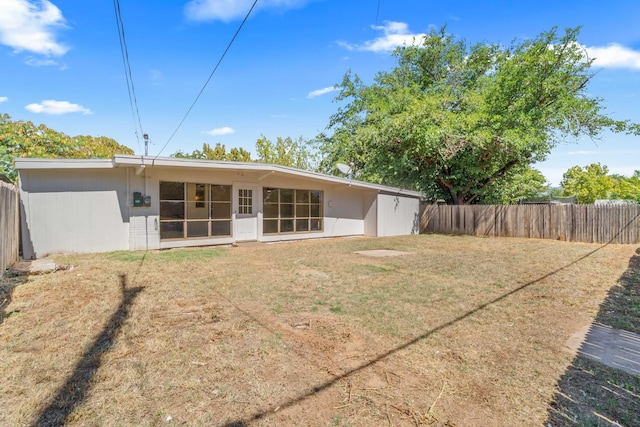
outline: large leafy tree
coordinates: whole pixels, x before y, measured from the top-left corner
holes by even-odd
[[[42,124],[36,125],[30,121],[13,121],[8,114],[1,114],[0,119],[0,172],[14,181],[18,178],[14,166],[14,158],[19,157],[54,158],[106,158],[111,157],[115,154],[134,154],[133,150],[118,143],[114,140],[106,137],[78,136],[72,137],[60,132],[51,129]]]
[[[609,171],[607,166],[599,163],[595,163],[584,167],[576,166],[572,167],[563,174],[563,178],[561,184],[565,196],[575,196],[577,203],[584,204],[593,204],[596,199],[607,199],[613,188],[615,183],[614,179],[608,175]]]
[[[497,183],[488,187],[486,191],[477,199],[478,203],[487,204],[499,204],[503,205],[516,204],[528,199],[532,200],[549,197],[549,185],[541,172],[527,165],[513,167],[505,177]]]
[[[563,189],[563,195],[568,196],[575,196],[578,203],[585,204],[592,204],[596,200],[600,199],[619,200],[624,200],[632,202],[640,202],[640,170],[636,171],[631,177],[627,177],[616,174],[609,174],[609,170],[607,166],[599,163],[594,163],[584,167],[573,166],[564,173],[561,185]]]
[[[545,159],[552,148],[569,137],[589,136],[596,138],[603,129],[638,132],[638,126],[604,116],[600,99],[589,96],[585,89],[593,74],[589,71],[591,62],[577,40],[579,29],[568,29],[560,36],[555,28],[529,40],[514,43],[508,47],[492,44],[469,45],[447,34],[444,28],[426,35],[418,44],[402,46],[394,51],[398,66],[388,72],[380,72],[370,86],[349,72],[345,75],[337,101],[347,101],[330,120],[327,134],[319,136],[318,143],[324,158],[320,166],[323,171],[335,170],[336,162],[351,163],[360,179],[411,187],[454,204],[479,203],[484,196],[509,183],[514,171]]]

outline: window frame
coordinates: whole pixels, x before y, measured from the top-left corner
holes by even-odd
[[[159,181],[159,199],[160,208],[159,212],[160,236],[160,241],[175,240],[191,240],[195,239],[232,237],[233,233],[232,220],[232,185],[167,181]],[[221,198],[213,193],[218,186],[224,188],[225,198]],[[171,215],[163,216],[163,211]],[[183,190],[177,191],[181,184]],[[180,213],[180,205],[182,205],[182,213]],[[163,189],[166,184],[166,193]]]
[[[324,210],[323,206],[324,198],[324,190],[295,189],[274,187],[263,187],[263,234],[267,235],[284,234],[317,233],[324,231]]]

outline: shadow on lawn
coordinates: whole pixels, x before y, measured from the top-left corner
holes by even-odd
[[[122,294],[120,303],[117,310],[113,314],[100,334],[95,340],[92,346],[83,353],[72,374],[56,394],[48,405],[40,414],[32,426],[61,426],[65,424],[73,409],[84,402],[94,376],[101,365],[103,355],[107,353],[113,346],[118,332],[129,315],[131,306],[135,298],[144,288],[138,287],[127,289],[127,277],[123,273],[120,277]]]
[[[269,415],[281,410],[288,408],[300,403],[313,396],[331,387],[340,381],[368,368],[385,359],[439,332],[484,310],[489,307],[502,301],[513,295],[533,286],[546,279],[578,263],[594,254],[608,245],[608,243],[593,250],[568,264],[527,283],[519,286],[514,289],[467,312],[454,319],[440,325],[404,343],[381,354],[367,362],[329,380],[323,383],[318,384],[300,395],[285,402],[277,403],[273,405],[268,409],[251,415],[247,418],[235,420],[225,424],[225,427],[244,427],[255,421],[265,418]]]
[[[608,367],[599,362],[578,354],[559,380],[557,386],[558,390],[549,410],[548,419],[545,425],[557,426],[610,425],[636,426],[640,424],[640,376],[633,375],[617,369]],[[640,247],[629,261],[627,269],[620,278],[617,285],[610,289],[608,296],[602,303],[595,322],[614,328],[640,333]]]
[[[13,293],[16,287],[26,282],[29,278],[25,275],[16,275],[12,276],[8,275],[1,279],[0,280],[0,324],[2,324],[5,318],[11,316],[15,312],[6,312],[6,307],[8,307],[12,300]]]

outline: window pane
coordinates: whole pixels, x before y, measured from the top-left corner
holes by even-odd
[[[296,205],[296,217],[309,217],[309,205]]]
[[[161,201],[160,204],[160,220],[171,219],[184,219],[185,215],[184,214],[185,203],[176,201]]]
[[[276,204],[265,204],[263,208],[264,212],[264,218],[278,218],[278,205]]]
[[[181,222],[160,222],[160,235],[161,239],[184,238],[183,230],[184,226],[184,222],[180,221]]]
[[[211,215],[212,219],[231,219],[231,202],[216,202],[212,204],[212,213]]]
[[[160,182],[160,200],[184,200],[184,184],[181,182]]]
[[[283,203],[293,203],[294,201],[294,190],[290,189],[280,189],[280,202]]]
[[[188,201],[187,204],[187,219],[209,219],[209,213],[205,202]]]
[[[309,229],[309,220],[307,219],[297,219],[296,222],[296,230],[297,232],[304,231],[308,231]]]
[[[273,233],[278,233],[278,220],[264,220],[263,223],[263,232],[264,234]]]
[[[252,202],[253,198],[252,194],[252,190],[248,189],[238,189],[238,210],[240,214],[252,214]]]
[[[322,229],[322,220],[320,219],[313,219],[310,221],[311,225],[311,230],[314,231],[321,231]]]
[[[280,207],[280,217],[283,218],[293,218],[293,204],[281,204]]]
[[[211,199],[214,201],[226,201],[231,202],[231,186],[225,185],[211,185]]]
[[[263,190],[263,201],[266,203],[277,203],[278,201],[278,193],[279,195],[278,189],[265,187]]]
[[[308,203],[309,201],[309,191],[305,190],[296,190],[296,202],[299,203]]]
[[[322,202],[322,191],[311,191],[311,203],[321,204]]]
[[[205,195],[206,193],[206,184],[187,183],[187,197],[188,201],[192,201],[199,202],[194,205],[198,208],[204,208],[205,206],[204,202],[206,201]]]
[[[321,213],[320,205],[311,205],[311,217],[320,217],[322,216]]]
[[[229,221],[214,221],[211,223],[212,231],[212,236],[227,236],[231,235],[231,222]]]
[[[294,230],[294,221],[292,220],[281,220],[280,223],[280,232],[293,232]]]
[[[187,221],[187,238],[200,237],[206,237],[209,235],[208,230],[208,221]]]

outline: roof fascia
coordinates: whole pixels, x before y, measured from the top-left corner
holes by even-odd
[[[56,159],[34,158],[15,158],[15,168],[18,170],[41,170],[64,169],[110,169],[114,167],[111,159]]]

